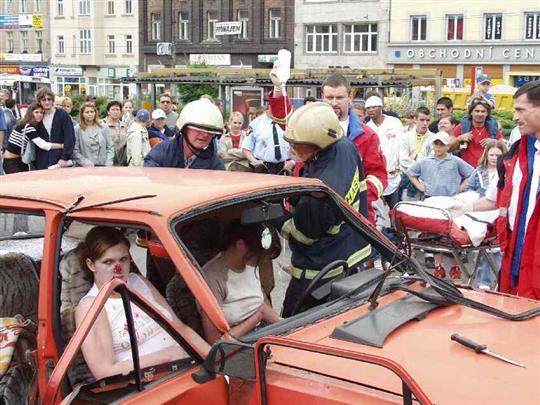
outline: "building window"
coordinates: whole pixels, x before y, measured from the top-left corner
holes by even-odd
[[[6,33],[7,51],[9,53],[13,53],[14,51],[14,35],[12,31],[7,31]]]
[[[186,11],[182,11],[178,13],[178,21],[179,27],[178,38],[181,40],[189,40],[189,13]]]
[[[269,38],[272,39],[276,39],[280,38],[281,32],[281,10],[279,9],[270,9],[269,12]]]
[[[79,38],[80,44],[80,54],[90,54],[91,52],[91,31],[88,29],[81,29],[80,32]]]
[[[133,38],[132,34],[126,34],[125,37],[126,53],[129,54],[133,54]]]
[[[451,41],[456,40],[463,40],[463,15],[447,15],[447,40]]]
[[[79,0],[79,15],[90,15],[90,0]]]
[[[530,13],[525,13],[525,39],[540,39],[540,12]]]
[[[115,52],[115,36],[113,35],[107,35],[107,52],[110,54],[114,54]]]
[[[37,53],[42,53],[43,51],[43,32],[41,31],[35,31],[36,49]]]
[[[377,51],[377,24],[356,24],[354,25],[344,25],[344,53],[369,53]]]
[[[125,0],[124,5],[124,13],[127,14],[132,14],[132,0]]]
[[[306,53],[333,53],[337,52],[337,25],[308,25],[306,28]]]
[[[6,13],[10,13],[12,12],[13,0],[5,0],[4,6],[4,10]]]
[[[216,40],[215,29],[215,25],[218,21],[218,15],[217,11],[208,11],[207,16],[207,39],[210,40]]]
[[[65,45],[64,36],[57,36],[57,53],[60,54],[64,54],[65,52]]]
[[[35,4],[34,11],[37,12],[41,12],[43,11],[43,7],[42,0],[35,0]]]
[[[151,40],[156,41],[157,41],[161,39],[161,14],[159,13],[152,13],[151,16]]]
[[[484,40],[498,40],[502,39],[502,14],[485,14],[485,25]]]
[[[238,36],[239,39],[246,39],[249,37],[248,30],[249,15],[248,10],[242,9],[237,11],[237,20],[242,23],[241,24],[241,32]]]
[[[110,15],[114,15],[115,13],[115,7],[114,9],[115,3],[114,5],[115,1],[113,0],[108,0],[107,3],[107,14]]]
[[[26,13],[28,10],[28,0],[20,0],[19,5],[19,12],[24,13]]]
[[[64,16],[64,0],[57,0],[57,6],[56,8],[57,16]]]
[[[423,15],[421,16],[411,16],[411,41],[426,41],[427,25],[427,17]]]
[[[28,53],[28,31],[20,31],[21,47],[22,54],[23,53]]]

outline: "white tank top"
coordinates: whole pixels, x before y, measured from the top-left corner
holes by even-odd
[[[153,353],[165,348],[179,345],[170,336],[167,332],[154,321],[143,311],[137,305],[131,304],[132,312],[139,350],[139,356]],[[121,298],[109,298],[105,304],[104,308],[111,328],[113,349],[117,362],[132,360],[130,342],[128,329]],[[158,304],[154,298],[150,289],[138,275],[132,273],[129,274],[127,283],[130,287],[138,292],[153,305],[155,306],[158,311],[170,320],[172,317],[169,311],[165,308]],[[95,298],[100,291],[95,283],[83,299],[90,297]]]

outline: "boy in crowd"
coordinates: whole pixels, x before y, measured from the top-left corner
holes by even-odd
[[[449,153],[450,135],[445,132],[439,132],[432,137],[433,154],[426,158],[415,162],[408,171],[407,175],[414,186],[427,197],[444,196],[453,196],[459,193],[463,188],[467,179],[473,173],[473,167],[461,159]],[[439,253],[434,255],[435,265],[434,276],[444,278],[446,274],[443,264],[443,255]],[[450,277],[456,279],[461,278],[461,270],[453,258],[450,272]]]

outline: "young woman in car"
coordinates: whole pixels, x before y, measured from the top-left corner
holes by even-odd
[[[63,144],[48,142],[39,137],[37,129],[42,123],[44,111],[39,104],[34,103],[29,106],[25,115],[17,124],[9,136],[6,148],[3,155],[3,167],[6,174],[29,171],[29,165],[22,161],[22,154],[30,141],[36,146],[44,150],[63,149]]]
[[[120,278],[138,292],[161,312],[167,318],[173,321],[205,354],[210,348],[195,332],[180,321],[162,296],[156,291],[154,287],[138,274],[130,273],[130,263],[129,242],[121,232],[114,228],[98,226],[89,231],[81,247],[79,258],[83,267],[90,273],[94,280],[94,284],[90,291],[81,300],[75,311],[75,320],[78,328],[102,286],[114,278]],[[96,379],[119,374],[126,374],[133,370],[132,354],[129,335],[121,297],[116,293],[109,298],[82,346],[82,352],[90,370]],[[169,334],[136,305],[132,305],[133,316],[137,337],[141,366],[143,368],[188,357],[186,352],[171,338]]]

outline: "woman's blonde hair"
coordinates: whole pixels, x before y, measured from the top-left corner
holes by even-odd
[[[498,148],[503,154],[507,152],[507,150],[508,150],[506,145],[502,140],[498,140],[494,145],[486,147],[483,152],[479,160],[479,165],[485,167],[489,166],[488,165],[488,159],[489,151],[494,148]]]
[[[79,124],[82,129],[86,129],[87,125],[85,121],[83,116],[84,112],[87,108],[90,108],[94,110],[96,114],[95,115],[94,120],[92,124],[101,127],[101,124],[99,120],[98,112],[97,108],[94,104],[89,102],[85,102],[81,107],[79,113]]]
[[[243,114],[237,111],[236,111],[232,113],[229,119],[229,123],[231,123],[234,118],[241,119],[243,123],[245,120]]]
[[[62,101],[62,105],[63,107],[67,106],[64,104],[69,103],[73,108],[73,102],[71,98],[66,96],[66,98],[65,96]]]

